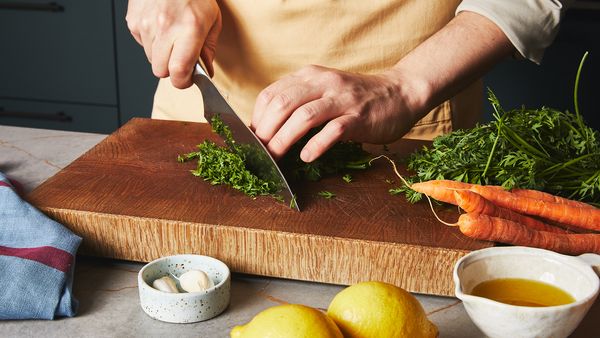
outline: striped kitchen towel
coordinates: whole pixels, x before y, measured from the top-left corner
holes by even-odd
[[[55,317],[74,316],[77,308],[77,302],[72,294],[72,286],[75,257],[81,238],[75,235],[63,226],[49,218],[18,196],[14,185],[0,172],[0,319],[54,319]]]

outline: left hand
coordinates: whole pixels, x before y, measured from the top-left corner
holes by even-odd
[[[397,140],[410,130],[419,119],[424,111],[423,106],[410,81],[402,81],[403,76],[394,70],[378,75],[363,75],[317,66],[307,66],[296,72],[283,78],[267,87],[259,94],[253,113],[251,127],[275,158],[279,158],[287,152],[289,148],[311,129],[325,124],[322,130],[308,141],[299,155],[304,162],[312,162],[337,142],[343,140],[380,144],[388,143]]]

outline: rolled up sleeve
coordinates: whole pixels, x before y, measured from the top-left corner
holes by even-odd
[[[553,41],[558,31],[561,18],[571,0],[463,0],[456,10],[456,14],[465,11],[474,12],[484,16],[496,24],[503,32],[522,56],[538,64],[541,62],[545,50]]]

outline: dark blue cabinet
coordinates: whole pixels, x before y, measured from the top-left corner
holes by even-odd
[[[29,100],[14,100],[0,99],[0,118],[1,124],[27,127],[81,131],[108,133],[113,131],[119,127],[119,122],[115,107],[109,106],[89,105],[57,102],[53,102]]]
[[[127,0],[44,0],[8,1],[0,0],[0,124],[95,132],[110,133],[133,116],[149,116],[156,81],[151,72],[142,50],[130,36],[124,21]]]

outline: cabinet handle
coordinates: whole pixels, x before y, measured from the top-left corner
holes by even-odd
[[[28,112],[10,111],[6,111],[0,106],[0,118],[4,117],[13,118],[21,118],[28,119],[45,120],[63,122],[72,122],[73,119],[72,116],[68,115],[61,111],[54,113]]]
[[[6,9],[9,10],[16,10],[39,11],[60,12],[64,11],[64,7],[56,2],[51,2],[43,4],[32,3],[14,2],[10,2],[6,3],[2,2],[0,5],[0,10]]]

